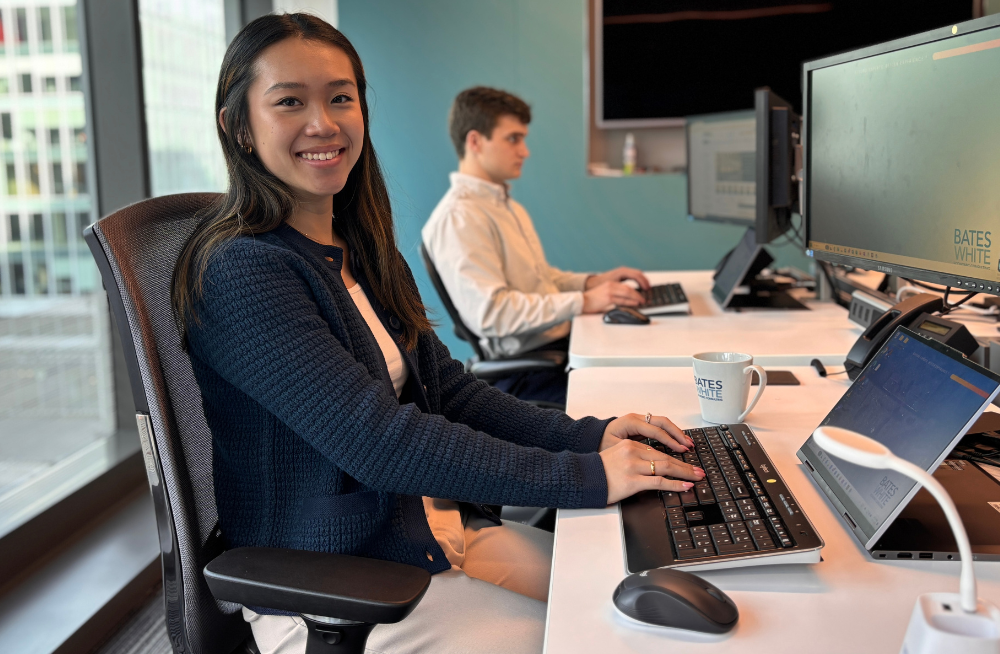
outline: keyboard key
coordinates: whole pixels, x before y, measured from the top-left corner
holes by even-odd
[[[661,498],[665,507],[666,508],[677,507],[681,507],[681,501],[679,495],[675,492],[669,491],[661,493]]]
[[[750,494],[744,486],[740,483],[741,484],[734,484],[731,488],[734,497],[739,498],[746,498],[750,497]]]
[[[679,494],[682,505],[686,507],[689,506],[697,506],[699,503],[696,493],[692,490],[690,491],[684,491]]]
[[[704,520],[704,513],[701,511],[690,511],[686,513],[688,521],[695,521],[695,522]]]
[[[697,548],[702,548],[710,546],[713,544],[711,538],[699,538],[694,540],[694,546]]]
[[[725,545],[719,545],[718,550],[719,554],[748,553],[756,551],[754,544],[749,542],[747,543],[736,543]]]
[[[678,550],[678,559],[686,559],[715,556],[716,555],[716,551],[714,547],[709,545],[705,547],[680,550]]]
[[[682,528],[687,527],[687,523],[686,519],[682,517],[678,518],[672,517],[668,519],[668,523],[671,528]]]
[[[709,525],[709,531],[713,533],[720,532],[718,533],[723,533],[728,535],[729,530],[725,524],[720,523],[720,524]]]
[[[762,550],[777,549],[772,539],[768,535],[757,532],[754,532],[753,537],[754,542],[758,549]]]
[[[691,534],[689,528],[676,528],[671,530],[671,533],[675,539],[680,540],[691,540]]]
[[[698,499],[701,504],[712,504],[716,503],[716,498],[711,488],[707,485],[704,487],[696,488]]]
[[[688,541],[689,542],[675,542],[674,546],[678,553],[679,558],[682,551],[690,551],[694,549],[694,546],[692,542]]]

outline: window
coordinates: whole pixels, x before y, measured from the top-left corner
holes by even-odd
[[[62,165],[59,163],[52,163],[52,177],[53,193],[56,195],[60,195],[64,194],[64,189],[62,173]]]
[[[16,59],[6,55],[0,79],[8,80],[22,93],[39,95],[0,94],[0,122],[4,141],[1,145],[8,194],[19,195],[17,203],[0,200],[0,332],[3,343],[0,359],[0,538],[117,463],[115,393],[108,307],[97,269],[77,227],[95,213],[87,189],[88,152],[82,59],[79,53],[76,3],[71,0],[21,0],[22,8],[12,8],[8,0],[0,0],[8,44],[17,46]],[[76,93],[57,93],[72,88]]]
[[[39,171],[38,163],[28,163],[28,193],[31,195],[39,195],[41,190],[40,188]]]
[[[56,212],[52,214],[52,222],[53,242],[56,247],[64,247],[68,244],[66,222],[66,214],[63,212]]]
[[[39,10],[39,38],[41,42],[40,46],[41,52],[52,52],[52,34],[51,11],[49,7],[41,7]]]
[[[75,188],[76,193],[81,194],[87,193],[87,181],[86,164],[82,162],[78,162],[76,165]]]
[[[8,218],[9,233],[11,242],[21,242],[21,234],[19,216],[16,214],[10,214]]]
[[[9,91],[9,82],[8,77],[4,76],[0,78],[0,95],[7,95]],[[0,25],[0,36],[2,36],[2,25]],[[2,53],[2,46],[0,46],[0,53]],[[0,40],[0,44],[2,44],[2,40]]]
[[[224,8],[224,0],[138,0],[142,51],[142,69],[151,189],[153,195],[195,191],[223,191],[226,185],[226,169],[216,133],[214,114],[214,99],[218,75],[226,48]]]
[[[17,8],[15,11],[15,18],[17,29],[16,37],[18,42],[22,44],[26,44],[28,40],[27,20],[26,9],[24,8]]]
[[[79,52],[79,47],[77,27],[76,6],[72,5],[62,7],[63,27],[63,31],[65,43],[65,49],[70,52]]]
[[[31,241],[44,242],[45,238],[44,222],[44,218],[42,214],[33,214],[31,222]]]

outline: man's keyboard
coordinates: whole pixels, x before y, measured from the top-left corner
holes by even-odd
[[[646,315],[653,315],[675,313],[689,313],[688,299],[679,282],[654,286],[647,290],[639,290],[646,303],[638,309]]]
[[[647,439],[645,443],[677,459],[704,469],[707,476],[687,492],[659,492],[674,559],[679,560],[697,559],[736,554],[748,554],[794,548],[796,543],[776,507],[775,502],[789,503],[790,495],[772,499],[766,486],[777,488],[778,480],[770,476],[763,484],[751,461],[729,427],[722,426],[684,430],[694,440],[694,447],[686,453],[674,453],[658,442]],[[754,442],[757,458],[764,454]],[[761,469],[773,472],[769,461]]]

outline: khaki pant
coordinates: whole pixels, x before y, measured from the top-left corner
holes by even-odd
[[[369,637],[366,651],[372,654],[437,654],[482,653],[538,654],[542,649],[553,541],[552,534],[532,527],[505,521],[500,527],[478,517],[469,517],[464,524],[464,555],[459,566],[452,552],[446,550],[453,565],[452,570],[434,575],[427,592],[410,616],[396,624],[376,626]],[[302,654],[305,648],[307,628],[299,617],[259,615],[244,608],[244,617],[251,625],[255,639],[262,654]]]

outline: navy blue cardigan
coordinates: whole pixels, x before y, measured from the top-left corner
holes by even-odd
[[[343,250],[310,241],[285,224],[272,233],[237,239],[212,255],[204,280],[204,295],[188,328],[188,346],[214,445],[214,483],[221,527],[229,547],[262,546],[342,553],[408,563],[436,573],[451,567],[428,527],[420,496],[490,504],[573,508],[606,506],[608,485],[597,449],[608,421],[589,418],[575,421],[558,411],[537,409],[495,389],[467,374],[432,331],[422,335],[414,352],[400,348],[411,373],[402,397],[397,400],[380,348],[340,277]],[[381,306],[359,269],[351,268],[389,334],[401,337],[400,321]]]

